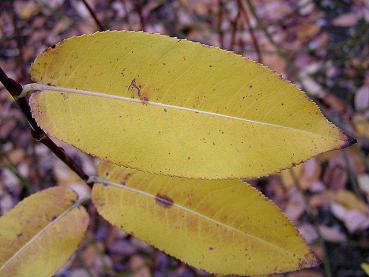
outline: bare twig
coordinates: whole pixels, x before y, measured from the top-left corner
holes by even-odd
[[[88,179],[88,175],[85,173],[81,167],[77,165],[73,159],[67,155],[63,149],[55,144],[45,133],[38,125],[32,116],[26,97],[18,98],[22,91],[22,87],[19,83],[12,79],[7,76],[0,66],[0,81],[9,92],[15,100],[22,112],[26,118],[32,130],[32,136],[38,141],[42,143],[47,147],[73,171],[83,180],[87,183]]]
[[[217,30],[219,39],[219,43],[221,48],[224,48],[224,36],[222,28],[223,14],[223,0],[218,0],[218,6],[217,23]]]
[[[231,42],[230,49],[233,50],[234,50],[236,43],[237,34],[240,18],[241,20],[241,10],[238,6],[238,10],[236,16],[232,21],[231,19],[231,24],[232,28],[231,33]]]
[[[89,3],[85,0],[82,0],[83,3],[89,12],[91,16],[95,22],[97,26],[100,31],[104,31],[105,29],[105,28],[101,22],[100,22],[95,13],[93,9]]]
[[[134,4],[135,10],[139,17],[141,30],[144,31],[145,31],[145,19],[143,15],[143,9],[142,5],[141,0],[135,0]]]
[[[257,55],[257,61],[261,63],[262,61],[262,57],[258,41],[256,37],[252,26],[251,25],[250,18],[247,11],[246,7],[243,5],[245,5],[244,1],[240,0],[236,0],[238,1],[238,6],[241,12],[245,19],[246,25],[251,37],[252,42],[256,53]]]

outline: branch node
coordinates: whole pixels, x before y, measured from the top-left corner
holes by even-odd
[[[16,96],[15,97],[16,101],[17,100],[19,99],[27,96],[33,91],[40,90],[35,87],[35,84],[27,84],[25,85],[24,85],[20,93]]]

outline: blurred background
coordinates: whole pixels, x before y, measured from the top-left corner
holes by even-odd
[[[319,155],[292,169],[264,178],[253,180],[252,184],[275,202],[295,224],[305,239],[323,262],[318,268],[276,276],[312,277],[331,276],[365,276],[365,263],[369,263],[369,101],[369,0],[295,0],[85,0],[0,0],[0,65],[9,76],[24,84],[30,82],[29,68],[33,60],[41,50],[71,36],[103,30],[141,30],[169,35],[218,46],[238,53],[265,64],[300,87],[317,103],[328,118],[346,132],[357,139],[358,143],[346,149]],[[0,215],[4,214],[25,197],[37,191],[51,186],[81,182],[78,178],[44,146],[33,139],[26,121],[2,85],[0,91]],[[105,276],[208,276],[207,273],[189,267],[180,262],[120,231],[98,216],[94,208],[89,206],[92,218],[86,238],[70,261],[57,275],[78,277]],[[94,174],[96,162],[88,157],[67,146],[66,151],[89,173]]]

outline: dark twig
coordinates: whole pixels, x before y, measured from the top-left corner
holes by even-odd
[[[73,171],[83,180],[88,183],[88,175],[84,172],[82,168],[75,163],[73,159],[68,156],[63,149],[55,144],[45,133],[37,124],[32,116],[28,102],[25,97],[17,98],[22,91],[22,87],[19,83],[12,79],[7,76],[0,66],[0,81],[9,92],[15,100],[18,105],[26,118],[32,130],[32,135],[35,139],[43,144],[47,147]]]
[[[224,34],[222,29],[223,13],[223,0],[218,0],[218,6],[217,23],[217,30],[219,38],[219,43],[221,48],[224,48]]]
[[[260,64],[262,61],[262,57],[259,44],[257,39],[255,35],[253,27],[251,25],[250,18],[247,11],[246,7],[244,5],[245,3],[241,0],[237,0],[238,2],[238,7],[240,10],[245,19],[246,25],[250,35],[255,51],[257,55],[257,60]]]
[[[143,9],[142,5],[141,0],[135,0],[134,2],[134,6],[135,10],[139,17],[141,30],[144,31],[145,31],[145,20],[143,14]]]
[[[85,0],[82,0],[83,3],[89,12],[96,24],[99,30],[102,31],[106,30],[102,23],[100,22],[95,13],[93,9],[89,3]]]
[[[231,42],[230,49],[233,50],[234,50],[236,43],[237,34],[240,18],[241,20],[241,10],[239,7],[235,18],[232,20],[231,21],[232,30],[231,31]]]

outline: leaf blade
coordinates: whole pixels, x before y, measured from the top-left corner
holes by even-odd
[[[133,98],[143,103],[133,103],[111,99],[64,93],[43,93],[35,95],[30,99],[34,117],[46,132],[89,153],[118,164],[150,172],[178,176],[215,179],[266,175],[300,162],[321,152],[346,146],[349,139],[323,117],[316,105],[294,86],[263,66],[226,51],[183,40],[178,40],[152,34],[128,32],[105,32],[87,36],[76,37],[65,41],[60,45],[39,55],[32,67],[32,79],[41,83],[108,94],[115,97]],[[160,103],[168,106],[155,106],[150,103]],[[96,53],[104,52],[104,60]],[[265,155],[271,159],[265,160]]]
[[[21,202],[8,213],[0,218],[0,276],[29,276],[33,274],[36,276],[51,276],[64,264],[79,244],[86,230],[88,222],[88,216],[83,207],[75,207],[74,204],[77,200],[77,195],[70,189],[66,187],[55,187],[34,194]]]
[[[132,233],[138,238],[147,242],[193,266],[218,274],[230,274],[251,275],[290,271],[305,267],[314,266],[317,262],[316,258],[312,255],[294,227],[271,202],[250,186],[237,180],[199,180],[153,175],[104,163],[100,166],[99,173],[110,181],[94,186],[92,194],[92,199],[99,213],[106,219],[126,232]]]

